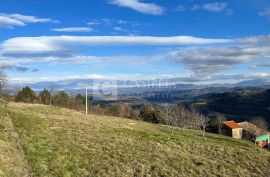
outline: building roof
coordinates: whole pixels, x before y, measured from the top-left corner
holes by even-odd
[[[268,134],[269,132],[262,129],[261,129],[255,125],[249,122],[245,121],[245,122],[238,123],[244,130],[248,131],[248,132],[253,134],[257,137]]]
[[[241,126],[234,121],[233,120],[231,121],[224,121],[223,124],[232,129],[241,128],[243,128]]]
[[[269,137],[270,135],[268,134],[264,135],[263,135],[256,138],[256,141],[265,141],[269,140]]]

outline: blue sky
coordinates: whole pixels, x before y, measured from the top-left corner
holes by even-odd
[[[113,78],[134,80],[139,79],[174,78],[182,78],[182,83],[225,83],[236,82],[248,79],[270,79],[270,68],[269,58],[270,54],[270,2],[265,0],[238,0],[218,1],[188,0],[184,1],[174,0],[167,1],[161,0],[76,0],[55,1],[49,0],[44,1],[28,0],[1,0],[0,5],[0,67],[5,69],[11,82],[21,82],[56,81],[64,79],[87,78]]]

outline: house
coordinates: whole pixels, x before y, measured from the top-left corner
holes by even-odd
[[[233,120],[231,121],[224,121],[223,124],[224,126],[223,127],[225,134],[232,137],[237,139],[241,139],[242,137],[243,128],[238,124],[234,121]]]

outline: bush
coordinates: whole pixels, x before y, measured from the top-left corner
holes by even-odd
[[[140,112],[140,116],[144,121],[148,121],[149,122],[158,124],[159,123],[163,123],[164,121],[164,117],[162,112],[158,107],[154,107],[156,108],[149,106],[151,105],[144,105]]]
[[[132,108],[128,103],[119,103],[117,104],[113,106],[112,105],[111,111],[111,115],[119,117],[123,117],[127,118],[136,119],[138,118],[138,113],[134,110]]]
[[[54,97],[53,100],[53,104],[57,106],[69,108],[70,104],[70,100],[68,99],[70,99],[67,93],[63,91],[59,91]]]

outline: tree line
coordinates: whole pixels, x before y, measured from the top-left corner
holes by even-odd
[[[174,105],[169,105],[162,106],[150,104],[146,104],[139,108],[133,108],[130,104],[126,103],[102,104],[104,103],[96,104],[92,104],[90,99],[87,106],[91,113],[97,114],[114,116],[133,119],[141,120],[157,124],[163,124],[183,128],[200,129],[204,131],[208,122],[208,118],[198,112],[193,108],[184,107],[184,106],[176,104]],[[76,110],[80,111],[84,111],[86,105],[85,97],[80,94],[75,95],[71,95],[64,91],[59,91],[55,92],[45,89],[38,94],[34,92],[31,88],[27,86],[18,91],[15,95],[13,99],[17,102],[34,103],[57,106]]]
[[[47,89],[45,89],[38,93],[34,92],[30,87],[26,86],[17,92],[13,98],[10,98],[14,100],[11,100],[16,102],[33,103],[38,103],[40,104],[51,105],[66,108],[73,109],[81,111],[85,109],[85,98],[80,94],[74,95],[76,96],[70,95],[66,92],[61,90],[61,91],[54,92],[56,91],[50,91]]]

